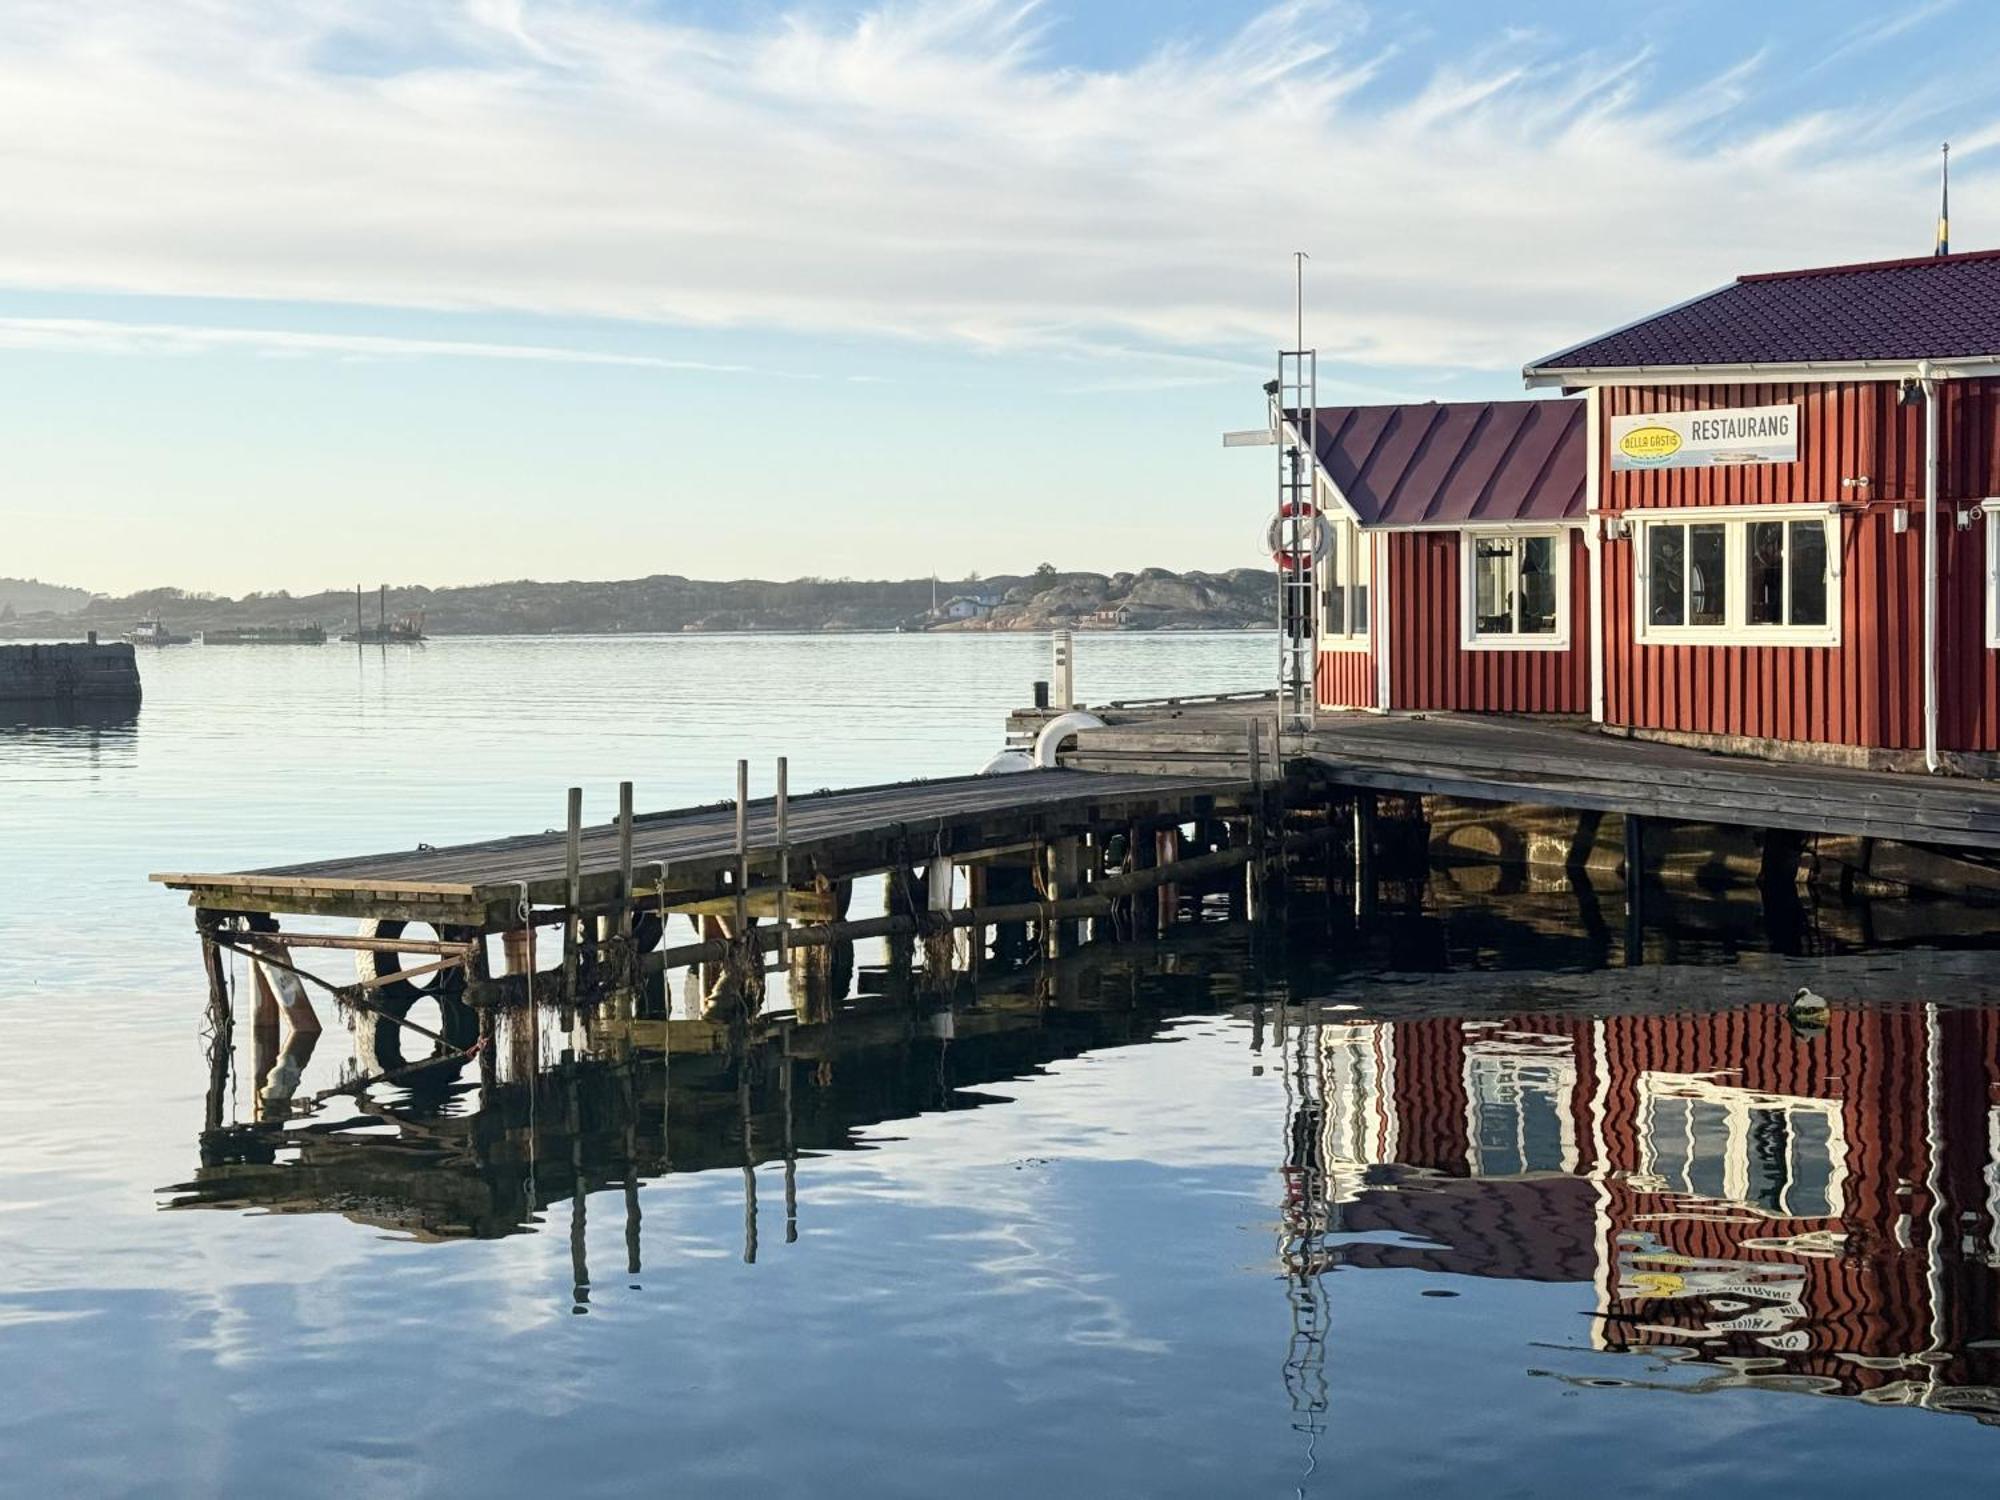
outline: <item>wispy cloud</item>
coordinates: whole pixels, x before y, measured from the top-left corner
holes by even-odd
[[[58,352],[186,355],[225,349],[243,350],[274,357],[325,355],[354,359],[445,358],[608,366],[717,374],[753,374],[751,366],[543,345],[428,339],[372,334],[337,334],[309,331],[111,320],[0,316],[0,347]]]
[[[1566,55],[1547,36],[1515,34],[1447,56],[1385,97],[1385,61],[1411,72],[1395,19],[1308,0],[1276,5],[1219,46],[1165,45],[1121,69],[1079,68],[1053,55],[1046,11],[1021,0],[901,0],[844,20],[809,5],[733,29],[670,22],[612,0],[527,6],[502,0],[16,1],[0,15],[1,285],[40,288],[555,313],[700,326],[753,326],[954,340],[982,348],[1260,350],[1288,323],[1288,250],[1313,250],[1311,331],[1327,354],[1366,365],[1504,367],[1651,303],[1750,266],[1893,252],[1921,241],[1922,160],[1878,129],[1889,100],[1774,119],[1741,114],[1762,66],[1756,56],[1718,56],[1715,74],[1665,91],[1640,87],[1649,58]],[[644,356],[541,348],[431,345],[404,353],[689,367]],[[11,339],[194,342],[193,329],[67,331],[14,323]],[[1836,40],[1835,49],[1867,47],[1937,11],[1932,4]],[[280,349],[334,352],[326,336],[206,332]],[[1907,234],[1881,209],[1910,200]]]

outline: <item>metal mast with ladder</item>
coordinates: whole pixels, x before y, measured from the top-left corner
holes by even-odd
[[[1303,252],[1296,252],[1295,347],[1280,351],[1278,378],[1271,390],[1271,429],[1279,448],[1277,529],[1282,538],[1277,554],[1280,637],[1279,687],[1280,709],[1286,729],[1301,732],[1311,729],[1316,700],[1317,614],[1315,607],[1314,552],[1318,529],[1316,504],[1316,351],[1303,346]]]

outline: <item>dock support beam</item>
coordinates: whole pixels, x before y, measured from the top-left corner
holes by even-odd
[[[563,953],[563,967],[565,1002],[573,1001],[577,991],[582,932],[581,925],[581,854],[580,847],[582,788],[571,787],[567,794],[566,889]]]
[[[212,1131],[220,1127],[233,1054],[233,1013],[226,962],[213,936],[223,919],[218,913],[201,909],[196,915],[197,928],[201,935],[204,968],[208,986],[207,1019],[208,1023],[210,1075],[205,1101],[205,1127]]]
[[[1624,962],[1626,966],[1638,966],[1643,960],[1644,935],[1645,839],[1645,819],[1635,814],[1626,814],[1623,819],[1623,862],[1626,904],[1624,942]]]
[[[1354,793],[1352,812],[1353,818],[1352,835],[1353,857],[1354,913],[1357,919],[1369,919],[1376,913],[1377,889],[1374,853],[1376,840],[1377,800],[1374,792],[1365,790]]]

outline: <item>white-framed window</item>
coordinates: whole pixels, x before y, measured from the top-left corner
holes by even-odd
[[[1636,575],[1635,604],[1638,640],[1651,643],[1835,645],[1840,640],[1839,519],[1831,507],[1768,506],[1726,510],[1695,508],[1631,514]]]
[[[1986,602],[1986,632],[1987,644],[1990,649],[2000,649],[2000,499],[1989,499],[1983,503],[1987,540],[1987,553],[1985,586]]]
[[[1648,1072],[1640,1080],[1641,1163],[1635,1184],[1641,1191],[1666,1192],[1728,1202],[1778,1218],[1830,1219],[1839,1217],[1843,1209],[1847,1151],[1842,1106],[1839,1100],[1765,1093],[1717,1083],[1712,1076]]]
[[[1564,528],[1517,529],[1502,531],[1467,530],[1461,537],[1461,641],[1467,649],[1568,649],[1570,637],[1569,602],[1569,537]]]
[[[1365,642],[1368,635],[1372,568],[1370,538],[1351,520],[1330,511],[1325,513],[1331,541],[1327,557],[1317,565],[1320,609],[1320,635],[1323,641]]]

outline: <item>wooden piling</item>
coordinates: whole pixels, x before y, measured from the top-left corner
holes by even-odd
[[[778,887],[777,891],[778,961],[781,965],[789,962],[790,873],[788,757],[780,756],[777,760],[774,810],[778,868]]]
[[[616,934],[625,945],[627,961],[631,957],[629,947],[633,933],[633,782],[621,781],[618,787],[618,852],[620,901]]]
[[[576,992],[582,940],[581,915],[581,844],[582,788],[572,786],[567,793],[567,836],[565,861],[566,899],[564,926],[563,967],[565,996],[573,998]]]

